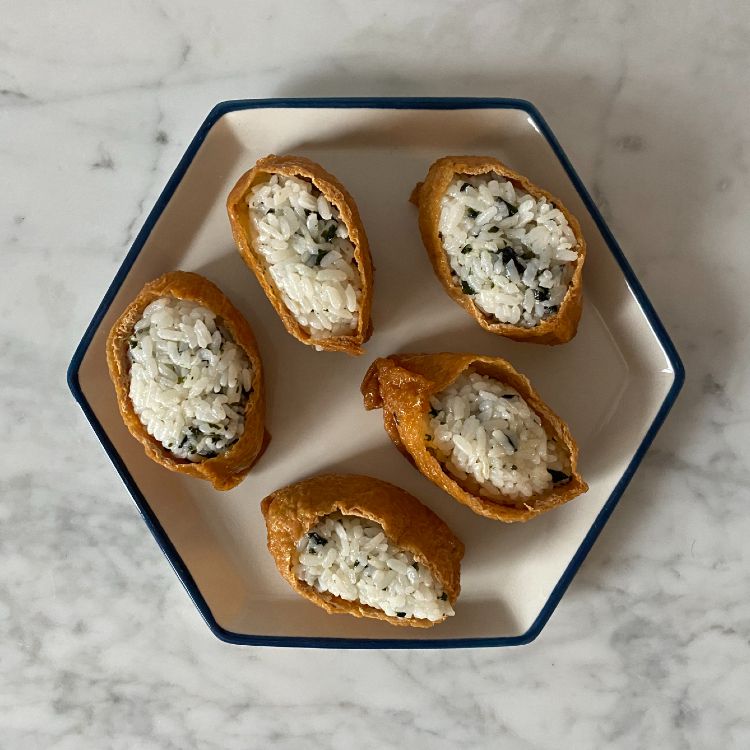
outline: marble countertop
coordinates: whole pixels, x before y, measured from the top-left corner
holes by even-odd
[[[750,7],[745,3],[453,2],[324,2],[311,4],[136,2],[4,4],[0,37],[0,241],[4,272],[0,278],[0,415],[9,440],[0,460],[0,748],[371,748],[422,747],[603,748],[750,747],[749,460],[742,446],[750,437],[750,356],[747,247],[750,188]],[[611,520],[540,638],[528,647],[495,650],[326,652],[228,646],[213,638],[161,554],[65,385],[65,369],[77,341],[186,144],[212,104],[227,98],[310,95],[474,95],[527,97],[541,109],[600,206],[685,359],[688,378],[684,392]]]

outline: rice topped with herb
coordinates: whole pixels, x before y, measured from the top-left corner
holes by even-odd
[[[570,478],[569,462],[563,447],[548,437],[539,417],[528,405],[516,390],[488,376],[470,370],[463,373],[449,387],[432,397],[426,437],[429,448],[449,473],[459,481],[472,480],[479,485],[479,493],[489,498],[523,499],[542,492],[557,483],[567,482]]]
[[[383,611],[387,615],[392,617],[426,619],[434,623],[455,614],[447,595],[434,579],[429,569],[416,561],[411,553],[392,544],[385,534],[380,524],[358,516],[346,515],[336,512],[321,519],[297,544],[297,556],[296,577],[321,592],[328,592],[347,601],[357,601]]]
[[[315,339],[351,334],[356,330],[361,300],[361,279],[354,256],[355,249],[339,211],[310,181],[274,174],[268,181],[254,186],[247,202],[258,233],[256,248],[265,260],[272,280],[281,293],[284,302],[301,326]]]
[[[556,314],[566,294],[578,258],[576,238],[563,213],[543,197],[536,199],[503,177],[492,172],[478,176],[459,176],[451,183],[441,201],[440,232],[442,243],[452,270],[464,293],[469,295],[480,310],[500,322],[528,328],[536,326],[544,319]]]
[[[216,456],[233,444],[243,434],[245,421],[245,404],[252,389],[253,375],[251,365],[245,352],[234,343],[213,312],[193,302],[166,297],[154,301],[146,307],[131,336],[129,356],[131,362],[129,395],[136,413],[149,433],[176,457],[196,462]]]

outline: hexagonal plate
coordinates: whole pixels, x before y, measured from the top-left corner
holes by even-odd
[[[214,634],[233,643],[330,647],[433,647],[511,645],[529,642],[540,632],[624,490],[681,388],[684,372],[675,349],[602,218],[540,113],[529,102],[501,99],[240,100],[217,105],[200,128],[143,227],[81,341],[69,368],[69,385],[155,537]],[[114,319],[146,281],[175,268],[198,271],[216,282],[244,313],[257,334],[269,384],[268,427],[273,437],[267,453],[237,489],[220,494],[204,482],[175,475],[148,460],[121,422],[106,368],[103,342]],[[395,451],[383,431],[380,412],[365,413],[358,390],[362,376],[371,359],[397,351],[473,351],[506,357],[531,379],[547,402],[568,422],[581,447],[581,470],[591,489],[584,496],[529,523],[508,526],[477,517],[425,480]],[[553,348],[509,342],[484,332],[444,294],[432,272],[418,234],[415,209],[407,202],[411,190],[437,156],[463,153],[492,154],[557,195],[580,220],[590,249],[585,269],[585,305],[579,333],[570,344]],[[396,629],[384,623],[328,615],[297,596],[281,580],[267,552],[259,502],[269,491],[308,475],[329,470],[368,473],[400,485],[430,505],[467,544],[456,616],[434,629]],[[272,152],[305,154],[338,176],[356,198],[370,239],[375,265],[374,335],[363,358],[316,352],[289,337],[234,248],[225,210],[225,197],[239,175],[260,157]]]

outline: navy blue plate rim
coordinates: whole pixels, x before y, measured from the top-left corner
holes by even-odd
[[[189,145],[146,220],[85,331],[73,355],[67,371],[68,386],[133,499],[147,526],[212,633],[223,642],[240,645],[310,648],[361,648],[426,649],[492,647],[525,645],[536,639],[548,621],[613,511],[672,407],[684,383],[685,371],[681,358],[635,274],[594,202],[543,116],[530,101],[515,98],[367,97],[361,98],[279,98],[231,100],[220,102],[210,112]],[[674,374],[673,382],[654,419],[624,472],[552,591],[547,601],[528,630],[519,636],[423,639],[415,640],[399,638],[374,639],[250,635],[227,630],[218,623],[185,563],[174,546],[95,415],[80,386],[79,372],[82,361],[101,322],[160,216],[212,127],[228,112],[257,108],[356,108],[449,110],[466,109],[517,109],[526,113],[554,151],[602,235],[666,355]]]

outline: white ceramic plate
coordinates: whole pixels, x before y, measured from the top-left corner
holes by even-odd
[[[683,383],[680,359],[602,219],[540,114],[528,102],[498,99],[359,99],[355,100],[276,100],[225,102],[213,110],[191,144],[130,251],[75,354],[69,372],[69,384],[149,526],[215,635],[235,643],[338,647],[512,645],[530,641],[540,632],[624,489]],[[215,281],[249,320],[257,336],[267,378],[270,447],[245,481],[233,491],[219,493],[206,482],[172,474],[149,460],[121,422],[106,366],[103,344],[110,325],[146,282],[172,269],[196,271]],[[529,377],[544,399],[569,425],[580,446],[580,471],[591,487],[587,494],[526,524],[506,525],[478,517],[427,481],[400,456],[382,429],[381,412],[365,412],[358,387],[371,360],[398,351],[452,351],[502,355]],[[559,196],[580,221],[589,249],[584,275],[585,303],[578,336],[568,345],[548,347],[510,342],[485,332],[445,294],[433,274],[419,236],[409,192],[435,158],[448,154],[490,154]],[[436,511],[467,545],[456,617],[432,629],[395,628],[385,623],[327,614],[293,593],[277,572],[268,553],[259,501],[273,489],[324,471],[366,473],[402,486]],[[322,164],[348,187],[359,205],[375,262],[374,334],[363,357],[317,352],[289,336],[235,249],[225,209],[225,197],[241,173],[267,153],[305,155]]]

